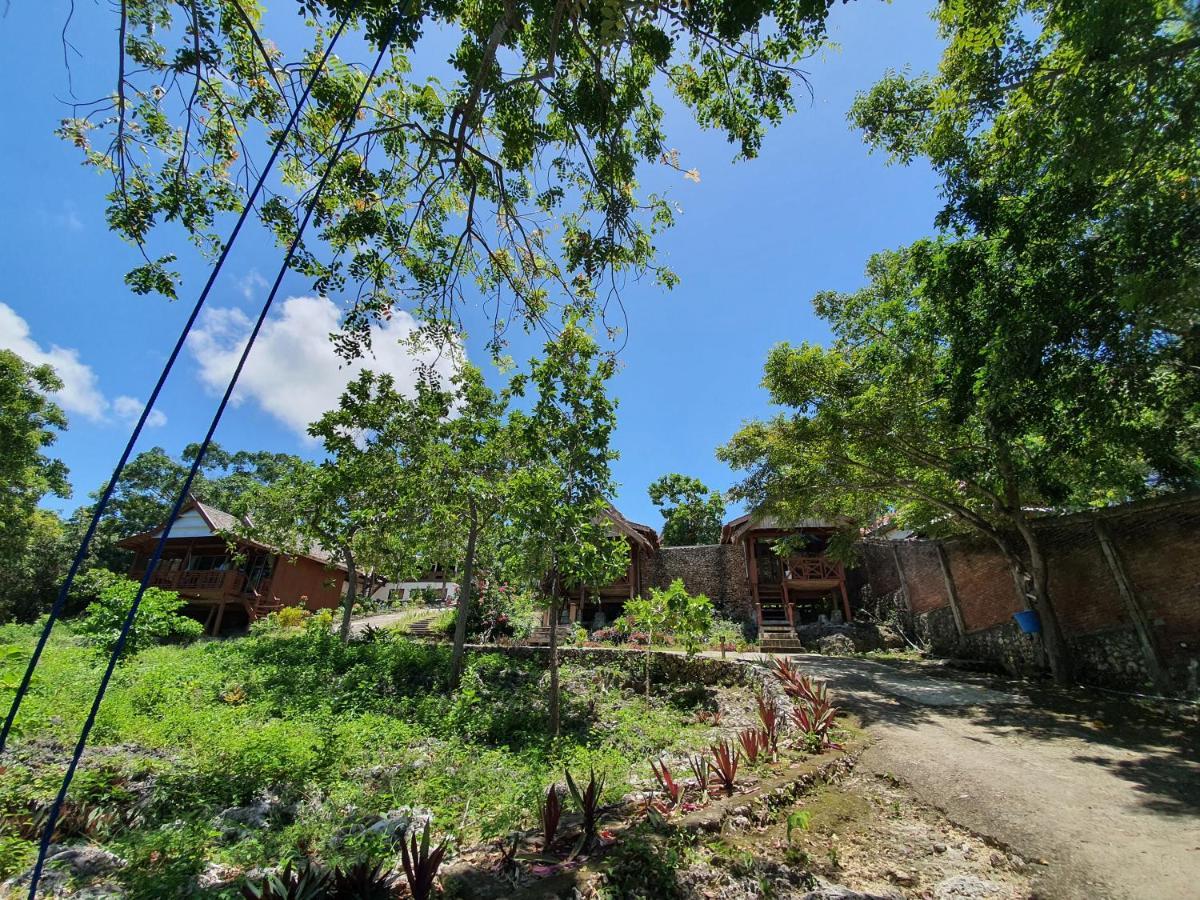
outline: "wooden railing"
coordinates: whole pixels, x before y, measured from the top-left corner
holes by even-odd
[[[151,578],[149,586],[189,593],[229,595],[243,593],[245,588],[245,575],[238,571],[190,571],[156,572]],[[135,572],[131,577],[140,578],[143,573]]]
[[[831,579],[840,580],[844,579],[844,568],[842,563],[834,561],[822,554],[797,554],[789,557],[787,563],[788,575],[790,580],[826,580]]]

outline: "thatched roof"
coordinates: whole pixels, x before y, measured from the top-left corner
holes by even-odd
[[[653,552],[659,546],[659,538],[656,530],[649,526],[626,519],[615,506],[609,504],[605,514],[612,524],[617,532],[630,539],[647,551]]]
[[[732,544],[738,542],[754,531],[799,531],[811,529],[834,529],[838,527],[837,523],[830,520],[811,518],[785,520],[773,515],[750,512],[731,520],[722,526],[720,544]]]

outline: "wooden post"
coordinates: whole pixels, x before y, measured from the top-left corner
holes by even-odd
[[[1116,584],[1138,637],[1147,670],[1157,690],[1164,693],[1169,687],[1162,663],[1150,629],[1150,623],[1138,599],[1116,547],[1104,523],[1097,518],[1092,525],[1110,572]]]
[[[214,624],[213,633],[214,637],[219,636],[226,604],[223,601],[219,604],[216,619]]]
[[[903,601],[907,610],[911,613],[912,609],[911,603],[907,586],[906,576],[895,541],[889,541],[891,551],[898,578]]]
[[[948,599],[952,612],[959,637],[965,636],[966,631],[964,618],[961,609],[959,599],[946,553],[942,541],[936,541],[935,543]]]
[[[844,572],[843,573],[839,585],[841,591],[845,621],[848,623],[852,621],[852,616],[845,583]]]

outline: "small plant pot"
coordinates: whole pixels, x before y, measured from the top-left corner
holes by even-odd
[[[1027,634],[1037,634],[1042,631],[1039,613],[1034,610],[1024,610],[1013,614],[1013,617],[1022,633]]]

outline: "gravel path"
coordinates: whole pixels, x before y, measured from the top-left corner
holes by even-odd
[[[800,667],[827,680],[862,718],[877,741],[865,753],[859,766],[867,771],[891,775],[910,785],[925,801],[943,810],[952,821],[1002,844],[1039,866],[1034,888],[1047,898],[1200,898],[1200,768],[1196,723],[1094,692],[1048,691],[1018,683],[908,671],[872,661],[803,654],[791,657]]]

